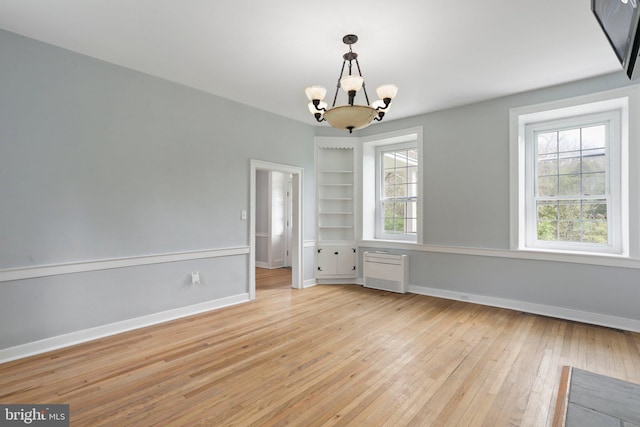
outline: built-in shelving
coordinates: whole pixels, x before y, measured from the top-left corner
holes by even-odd
[[[317,212],[316,216],[317,248],[316,260],[317,268],[316,277],[324,279],[357,277],[355,235],[355,202],[356,198],[355,183],[355,159],[354,155],[355,147],[352,141],[347,138],[343,144],[333,144],[325,146],[316,142],[316,190]]]

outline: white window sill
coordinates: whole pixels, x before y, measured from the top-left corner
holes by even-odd
[[[413,242],[406,242],[369,239],[358,241],[358,246],[379,249],[394,249],[411,251],[441,253],[458,255],[479,256],[558,262],[627,268],[640,269],[640,260],[619,254],[602,254],[570,253],[566,251],[558,251],[523,249],[496,249],[465,247],[426,245]]]

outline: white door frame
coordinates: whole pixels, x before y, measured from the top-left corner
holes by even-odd
[[[285,222],[286,226],[285,229],[284,250],[285,252],[284,257],[284,261],[285,267],[291,267],[292,243],[292,229],[293,225],[292,210],[293,188],[292,183],[292,176],[288,176],[285,185],[286,198],[285,199]]]
[[[256,299],[255,274],[255,231],[256,209],[255,203],[256,191],[256,170],[262,170],[276,171],[292,174],[292,215],[291,256],[292,278],[292,287],[298,289],[302,289],[303,282],[302,259],[303,252],[302,213],[303,169],[298,167],[251,159],[250,164],[250,224],[249,235],[250,243],[249,266],[249,296],[250,300]]]

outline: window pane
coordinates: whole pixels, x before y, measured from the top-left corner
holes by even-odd
[[[605,137],[606,127],[605,125],[598,125],[594,126],[582,128],[582,149],[601,148],[605,148],[606,141]]]
[[[559,169],[558,170],[559,174],[573,174],[580,173],[581,168],[580,155],[580,151],[574,152],[563,153],[560,157],[558,165]]]
[[[558,202],[552,201],[554,202],[540,202],[540,200],[537,204],[537,215],[538,221],[556,221],[558,216]]]
[[[607,205],[606,200],[595,200],[591,202],[583,202],[583,214],[585,219],[592,220],[607,220]]]
[[[563,130],[558,132],[558,152],[564,152],[580,150],[581,147],[580,142],[580,128],[576,129]]]
[[[550,153],[554,153],[558,151],[557,148],[557,132],[551,132],[547,133],[541,133],[537,134],[537,153],[542,154]]]
[[[417,183],[418,181],[418,170],[417,166],[411,166],[407,168],[407,178],[406,178],[408,183]]]
[[[565,196],[570,195],[568,196],[576,195],[580,194],[580,177],[579,173],[574,175],[561,175],[558,177],[559,181],[559,195]]]
[[[406,221],[406,228],[405,232],[409,234],[417,234],[417,219],[415,218],[408,218]]]
[[[416,183],[412,184],[408,184],[407,187],[407,197],[417,197],[418,193],[417,195],[418,184]]]
[[[582,179],[583,193],[585,195],[604,195],[606,187],[605,182],[605,173],[594,173],[583,175]]]
[[[383,153],[383,169],[387,170],[389,169],[393,169],[395,166],[395,153],[391,152],[386,152],[388,153]]]
[[[597,172],[604,172],[606,166],[604,153],[600,154],[599,153],[591,155],[590,152],[584,152],[582,162],[582,173]]]
[[[538,240],[547,241],[557,241],[557,221],[542,221],[538,223],[537,232],[537,236]]]
[[[537,194],[541,196],[554,196],[558,194],[558,176],[554,176],[540,177],[538,179],[538,183]]]
[[[595,243],[606,244],[608,241],[608,236],[607,223],[604,221],[599,221],[595,222],[587,222],[583,223],[583,234],[582,241],[589,243]]]
[[[558,204],[558,216],[559,220],[571,221],[575,221],[580,220],[581,214],[581,203],[578,201],[565,201]]]
[[[583,201],[578,200],[564,201],[538,201],[537,206],[537,240],[546,241],[595,243],[608,244],[607,208],[606,200]]]
[[[384,217],[387,218],[392,218],[394,215],[394,203],[392,202],[385,202],[384,204],[383,202],[383,207]]]
[[[384,203],[383,206],[384,215],[383,216],[383,225],[385,233],[392,233],[394,229],[394,203],[393,202],[389,203]]]
[[[394,202],[394,206],[393,213],[394,211],[394,216],[399,217],[404,217],[405,215],[405,204],[401,202],[396,202],[395,204]]]
[[[558,240],[566,242],[580,242],[581,238],[580,221],[559,221],[558,226]]]
[[[415,201],[407,201],[405,205],[406,207],[406,217],[409,218],[417,218],[417,202]]]
[[[555,157],[551,159],[540,159],[538,162],[538,176],[552,175],[556,175],[558,172],[558,161]]]
[[[387,185],[391,185],[395,184],[395,173],[392,169],[391,171],[385,171],[384,178],[384,184]]]
[[[383,197],[386,199],[395,197],[395,186],[393,185],[385,185],[384,188],[384,193]]]
[[[410,165],[417,165],[418,163],[418,154],[417,149],[411,149],[407,151]]]

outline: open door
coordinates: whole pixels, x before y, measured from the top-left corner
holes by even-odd
[[[303,284],[302,263],[303,246],[302,223],[302,206],[303,168],[251,159],[250,171],[250,216],[249,233],[250,243],[249,266],[249,296],[251,300],[255,299],[256,233],[256,176],[258,171],[275,171],[284,173],[291,177],[291,189],[290,193],[291,205],[291,219],[286,229],[290,229],[289,234],[285,240],[291,242],[288,250],[292,272],[292,288],[301,289]]]

